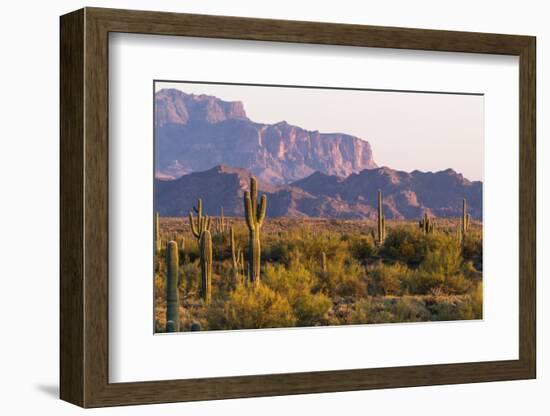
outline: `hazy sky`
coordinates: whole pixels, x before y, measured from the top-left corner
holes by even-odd
[[[285,120],[289,123],[310,130],[318,130],[322,133],[347,133],[368,141],[372,145],[374,161],[379,165],[401,170],[437,171],[452,168],[471,180],[482,180],[483,170],[484,96],[402,92],[360,91],[298,88],[158,82],[154,85],[157,91],[163,88],[175,88],[188,93],[213,95],[227,101],[242,101],[248,117],[255,122],[274,123]]]

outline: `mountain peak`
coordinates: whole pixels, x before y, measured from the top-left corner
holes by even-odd
[[[165,89],[157,92],[155,98],[155,169],[158,176],[175,176],[177,170],[183,173],[205,171],[217,165],[237,166],[243,168],[272,185],[287,184],[307,177],[316,171],[344,177],[362,170],[376,167],[368,141],[344,133],[320,133],[316,130],[310,131],[283,120],[275,124],[258,123],[248,119],[241,102],[226,102],[213,96],[188,94],[176,89]],[[173,160],[177,160],[179,165],[172,169]]]
[[[162,89],[155,94],[155,126],[162,126],[169,124],[185,125],[189,122],[193,121],[211,123],[211,124],[230,119],[242,119],[247,120],[246,113],[242,102],[238,101],[224,101],[214,96],[203,94],[189,94],[177,89],[172,88],[170,89]]]

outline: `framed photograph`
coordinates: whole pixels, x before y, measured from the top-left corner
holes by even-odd
[[[536,378],[535,287],[535,159],[535,37],[90,8],[61,16],[61,306],[61,398],[83,407],[93,407],[524,379]]]

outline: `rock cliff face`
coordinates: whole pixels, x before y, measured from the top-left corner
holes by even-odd
[[[269,184],[286,184],[306,177],[316,172],[332,175],[345,176],[376,167],[369,143],[357,137],[340,133],[324,133],[306,130],[283,121],[273,124],[256,123],[248,119],[241,102],[226,102],[212,96],[187,94],[175,89],[157,91],[155,98],[155,173],[158,178],[173,179],[191,172],[204,171],[221,164],[243,168]]]
[[[218,99],[212,96],[205,95],[185,94],[175,89],[164,89],[155,94],[155,126],[161,127],[168,124],[186,124],[193,121],[197,122],[216,123],[229,119],[247,119],[242,102],[226,102]]]
[[[458,217],[461,213],[463,197],[468,200],[469,211],[474,218],[482,219],[482,182],[472,182],[450,169],[436,173],[416,171],[409,173],[383,167],[362,171],[345,178],[317,173],[288,185],[273,185],[261,180],[258,183],[259,190],[268,196],[267,217],[318,217],[344,219],[376,219],[377,189],[383,192],[384,213],[388,219],[419,219],[425,212],[436,217]],[[244,190],[247,190],[251,173],[244,169],[217,166],[207,171],[191,173],[174,180],[157,180],[155,185],[156,191],[156,208],[162,216],[186,216],[198,198],[202,198],[207,215],[219,215],[221,205],[227,216],[242,216],[244,212],[242,199]]]

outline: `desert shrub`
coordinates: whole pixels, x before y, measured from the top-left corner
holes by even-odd
[[[429,307],[432,314],[432,320],[437,321],[445,321],[456,320],[458,316],[458,309],[457,305],[446,298],[436,298],[433,302]]]
[[[364,299],[361,299],[354,304],[349,319],[349,324],[365,324],[386,323],[395,322],[395,317],[391,310],[387,308],[382,300],[375,300],[375,298],[368,298]]]
[[[371,311],[372,303],[370,299],[361,299],[354,304],[349,318],[350,324],[366,324],[371,316]]]
[[[331,298],[338,297],[353,297],[358,298],[367,296],[367,278],[365,268],[356,260],[339,254],[335,256],[328,256],[327,263],[327,272],[318,271],[318,290],[324,293]]]
[[[194,294],[198,295],[199,287],[199,283],[201,278],[200,269],[200,265],[197,259],[196,261],[192,262],[188,262],[181,266],[179,270],[179,284],[183,289],[186,294]]]
[[[422,262],[427,252],[427,240],[425,235],[421,233],[419,229],[411,227],[397,227],[390,230],[381,249],[380,253],[383,258],[392,261],[396,261],[407,264],[410,266],[416,266]]]
[[[288,269],[281,265],[266,265],[264,272],[264,278],[262,284],[268,285],[269,287],[288,301],[292,308],[297,321],[297,325],[302,326],[313,326],[323,323],[325,316],[332,305],[331,301],[327,296],[322,293],[312,293],[316,284],[316,280],[312,273],[307,270],[304,266],[298,263],[292,263]]]
[[[208,329],[248,329],[261,328],[284,327],[294,326],[296,322],[291,306],[287,300],[266,285],[261,285],[257,287],[249,287],[245,285],[238,285],[236,289],[231,293],[228,300],[224,302],[219,301],[208,308]]]
[[[407,276],[403,281],[403,286],[406,291],[411,294],[415,294],[419,295],[432,293],[437,289],[441,289],[444,280],[444,276],[432,273],[422,270],[415,270]]]
[[[463,263],[460,246],[452,236],[444,234],[436,234],[426,238],[427,244],[425,248],[426,251],[418,268],[408,275],[403,282],[403,286],[409,293],[422,295],[432,293],[436,290],[448,294],[465,294],[471,287],[471,282],[466,279],[463,274]]]
[[[308,268],[313,270],[320,264],[321,258],[323,252],[332,254],[341,253],[347,253],[347,244],[341,240],[338,236],[322,230],[314,233],[308,228],[297,227],[295,230],[287,232],[284,238],[280,238],[276,235],[267,235],[262,243],[262,251],[263,257],[266,261],[274,263],[281,263],[288,267],[293,262],[298,260]]]
[[[442,236],[436,240],[437,243],[428,248],[419,268],[426,272],[446,276],[454,275],[461,272],[462,260],[460,247],[453,238]]]
[[[474,229],[469,232],[464,239],[462,246],[462,256],[465,262],[471,261],[476,270],[481,271],[482,269],[482,250],[483,252],[481,230],[476,230]]]
[[[158,273],[156,273],[154,278],[155,298],[157,303],[161,302],[165,302],[166,284],[166,280],[164,274]]]
[[[466,298],[464,302],[459,306],[459,319],[482,319],[483,301],[483,291],[482,284],[480,281]]]
[[[389,295],[398,295],[403,293],[403,282],[411,272],[407,266],[401,263],[397,263],[388,265],[382,263],[378,263],[368,270],[369,284],[369,294],[374,295],[380,295],[384,296]]]
[[[349,250],[351,255],[356,259],[361,262],[366,263],[370,259],[374,257],[377,253],[377,247],[375,243],[374,238],[370,235],[362,235],[358,236],[353,236],[349,237],[348,242]]]
[[[430,320],[431,315],[423,300],[419,298],[407,296],[399,297],[393,306],[394,316],[394,322],[417,322]]]

